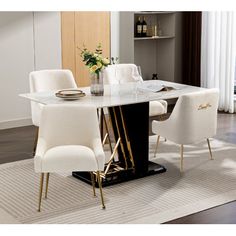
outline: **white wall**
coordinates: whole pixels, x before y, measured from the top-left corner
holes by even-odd
[[[28,76],[31,71],[35,70],[53,68],[61,68],[61,46],[60,17],[60,13],[56,12],[32,13],[34,12],[1,12],[0,15],[0,129],[22,126],[31,124],[30,103],[26,100],[17,96],[21,93],[29,92],[29,87]]]
[[[30,115],[29,103],[18,96],[19,93],[29,92],[28,79],[28,73],[34,69],[33,38],[32,13],[0,13],[0,128],[4,128],[26,124],[30,121],[28,119]]]
[[[119,59],[120,55],[120,13],[118,12],[111,12],[110,16],[111,34],[111,57],[117,58],[115,57],[118,57]]]
[[[34,15],[34,22],[35,44],[35,65],[37,70],[46,69],[56,69],[61,68],[61,22],[60,13],[54,12],[35,12]]]

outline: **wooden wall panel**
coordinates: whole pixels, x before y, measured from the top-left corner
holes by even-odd
[[[65,69],[70,69],[75,77],[76,77],[76,69],[75,64],[76,66],[75,49],[75,12],[61,12],[61,35],[62,55],[62,68]]]
[[[69,66],[74,73],[78,86],[88,86],[90,83],[88,70],[85,66],[80,55],[80,50],[77,48],[82,48],[84,43],[89,50],[94,51],[97,45],[101,42],[103,50],[103,55],[106,57],[110,57],[110,12],[68,12],[66,13],[62,13],[62,47],[63,68],[69,68]],[[63,28],[69,27],[67,29],[63,29]]]
[[[82,48],[84,43],[88,49],[94,51],[97,45],[100,43],[102,44],[103,52],[103,56],[110,57],[110,16],[109,12],[75,12],[75,41],[76,47]],[[76,54],[76,78],[78,78],[80,86],[88,86],[90,83],[89,78],[89,74],[88,70],[84,65],[81,59],[80,55],[80,51],[81,50],[77,49]]]

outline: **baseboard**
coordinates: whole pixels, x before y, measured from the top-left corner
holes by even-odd
[[[19,127],[25,126],[32,125],[32,121],[31,118],[24,118],[22,119],[17,119],[4,121],[0,121],[0,130]]]

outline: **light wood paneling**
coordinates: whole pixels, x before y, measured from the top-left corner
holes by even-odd
[[[103,56],[110,57],[110,16],[109,12],[75,12],[75,42],[77,49],[76,54],[76,78],[78,79],[80,86],[86,86],[90,84],[89,75],[88,69],[84,65],[80,56],[80,51],[78,48],[82,48],[84,43],[89,50],[94,51],[97,45],[100,43],[102,44],[103,52]]]
[[[75,12],[61,12],[61,34],[62,40],[61,41],[62,48],[62,68],[65,69],[70,69],[75,77],[76,77],[76,71],[75,64],[76,66],[75,53]]]
[[[88,70],[85,66],[80,55],[80,50],[77,48],[83,48],[84,44],[89,50],[94,51],[97,45],[100,43],[102,44],[103,54],[106,57],[110,57],[110,12],[62,12],[62,48],[63,68],[67,68],[71,69],[74,73],[78,86],[88,86],[90,83]]]

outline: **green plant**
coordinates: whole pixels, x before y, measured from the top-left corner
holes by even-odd
[[[83,61],[85,64],[89,69],[90,73],[95,73],[97,74],[106,67],[110,64],[110,63],[109,59],[102,56],[102,48],[101,44],[99,44],[94,52],[89,51],[85,46],[86,45],[83,45],[83,49],[80,49],[81,52],[80,55],[83,59]]]

